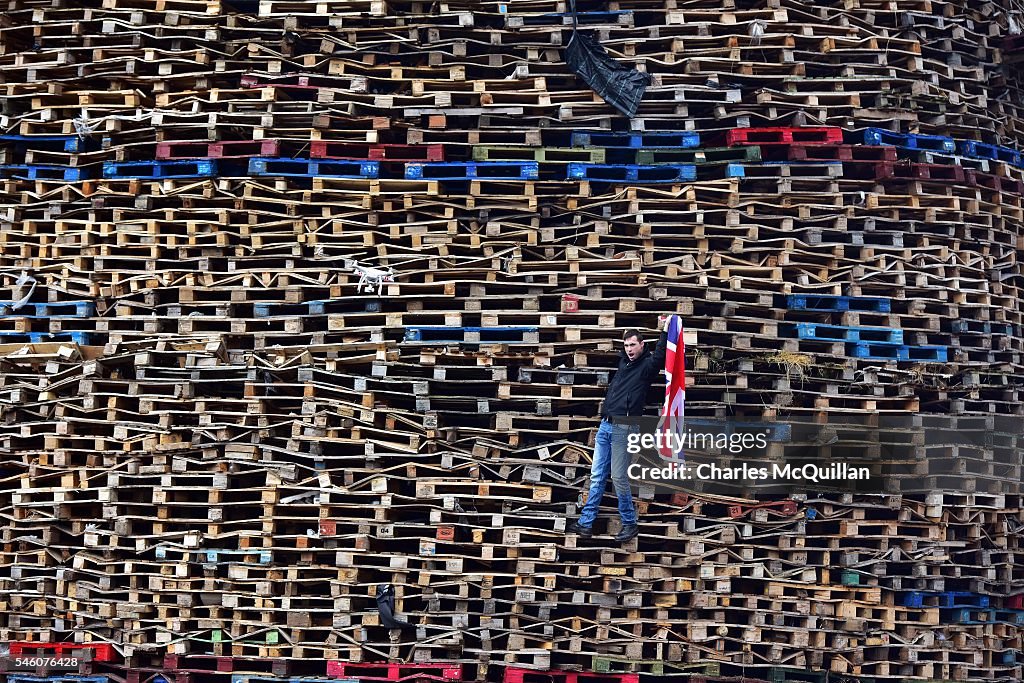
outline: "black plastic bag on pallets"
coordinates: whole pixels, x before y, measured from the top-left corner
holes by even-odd
[[[379,584],[377,591],[376,600],[380,616],[381,624],[388,629],[403,629],[414,628],[414,625],[397,617],[395,613],[395,591],[393,585],[389,584]]]
[[[573,20],[573,32],[565,51],[565,61],[572,71],[609,104],[631,119],[635,115],[647,86],[651,83],[650,75],[619,63],[610,57],[592,33],[582,33],[578,30],[575,0],[570,3]]]

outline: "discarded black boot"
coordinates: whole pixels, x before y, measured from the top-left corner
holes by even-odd
[[[413,625],[403,620],[396,619],[394,613],[394,606],[395,596],[394,587],[390,584],[379,584],[376,599],[382,625],[390,629],[397,629],[413,628]]]

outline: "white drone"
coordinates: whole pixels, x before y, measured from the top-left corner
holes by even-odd
[[[360,277],[357,287],[357,292],[371,292],[376,289],[377,296],[381,294],[382,285],[385,283],[390,283],[394,282],[394,275],[392,267],[380,268],[374,268],[361,265],[356,260],[346,260],[345,266],[358,273]]]

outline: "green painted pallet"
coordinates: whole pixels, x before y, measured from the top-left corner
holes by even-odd
[[[856,586],[860,585],[861,576],[859,572],[848,570],[843,570],[841,574],[841,584],[845,586]]]
[[[222,630],[214,629],[211,633],[211,642],[215,643],[226,642],[230,641],[231,643],[261,646],[266,645],[276,645],[282,642],[280,634],[275,631],[269,631],[262,635],[264,640],[259,640],[260,634],[253,638],[235,639],[226,638]]]
[[[825,683],[830,675],[829,671],[814,671],[789,667],[772,667],[768,673],[768,681],[771,683]]]
[[[707,676],[716,676],[720,674],[720,664],[716,662],[690,664],[660,660],[640,660],[609,656],[592,656],[591,670],[597,673],[622,673],[637,670],[654,675],[663,675],[667,673],[692,673]]]

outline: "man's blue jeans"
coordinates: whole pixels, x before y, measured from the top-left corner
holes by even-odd
[[[627,449],[627,437],[635,428],[628,425],[616,425],[606,419],[601,422],[596,438],[596,442],[591,471],[591,481],[587,501],[577,522],[580,526],[591,527],[597,516],[609,477],[611,478],[617,495],[619,514],[624,525],[637,524],[637,517],[632,498],[629,478],[627,472],[631,459]]]

